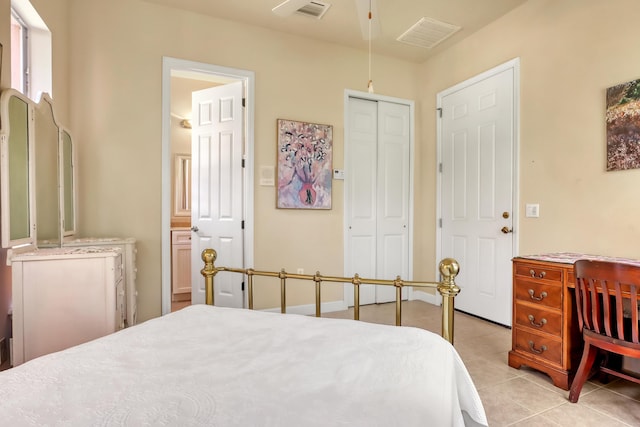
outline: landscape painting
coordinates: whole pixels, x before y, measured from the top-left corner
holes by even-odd
[[[640,79],[632,81],[611,87],[607,89],[606,123],[607,135],[607,171],[623,170],[640,168]]]

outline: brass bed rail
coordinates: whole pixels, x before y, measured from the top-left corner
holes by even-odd
[[[423,288],[437,289],[443,299],[442,312],[442,337],[453,344],[454,332],[454,298],[461,291],[455,282],[455,278],[459,272],[459,265],[455,259],[445,258],[439,263],[439,269],[442,276],[442,282],[423,282],[402,280],[399,276],[394,280],[387,280],[362,278],[357,274],[350,278],[342,277],[323,276],[318,272],[314,275],[310,275],[287,273],[283,268],[280,272],[258,271],[250,268],[246,269],[223,267],[216,267],[214,263],[217,257],[217,252],[213,249],[205,249],[201,256],[205,264],[201,272],[205,279],[205,286],[206,304],[214,306],[214,276],[219,272],[230,272],[242,274],[248,276],[248,308],[253,310],[253,276],[280,278],[281,304],[281,312],[286,313],[286,279],[309,280],[315,282],[315,317],[321,317],[321,282],[348,283],[354,284],[354,320],[359,320],[360,302],[360,285],[365,284],[394,286],[396,290],[396,325],[400,327],[402,310],[401,299],[402,287],[409,286]]]

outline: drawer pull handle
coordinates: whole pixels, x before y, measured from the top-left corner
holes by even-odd
[[[528,319],[531,325],[539,328],[543,327],[547,322],[546,318],[542,318],[539,324],[535,322],[535,317],[532,315],[528,315]]]
[[[534,343],[533,341],[529,341],[528,343],[531,351],[537,354],[542,354],[545,350],[546,352],[547,348],[546,345],[542,345],[540,349],[541,350],[539,350],[534,347]]]
[[[536,277],[541,279],[545,277],[547,272],[543,271],[538,274],[536,274],[535,270],[531,269],[530,268],[530,272],[529,272],[531,277],[536,278]]]
[[[547,292],[545,291],[542,292],[539,297],[534,296],[534,292],[535,293],[533,289],[529,289],[528,292],[530,296],[531,299],[537,301],[541,301],[548,296]]]

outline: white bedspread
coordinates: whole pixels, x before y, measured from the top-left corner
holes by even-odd
[[[450,426],[487,424],[482,404],[468,373],[454,348],[439,336],[417,328],[385,326],[349,320],[327,319],[196,305],[79,346],[36,359],[0,374],[0,423],[9,426],[384,426]]]

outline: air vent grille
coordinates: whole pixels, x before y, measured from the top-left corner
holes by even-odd
[[[331,4],[314,1],[310,1],[310,2],[301,7],[295,12],[305,15],[313,17],[319,19],[324,15],[329,8]]]
[[[397,38],[398,41],[415,46],[431,49],[461,29],[461,27],[443,22],[434,19],[423,17],[415,24],[404,33]]]

